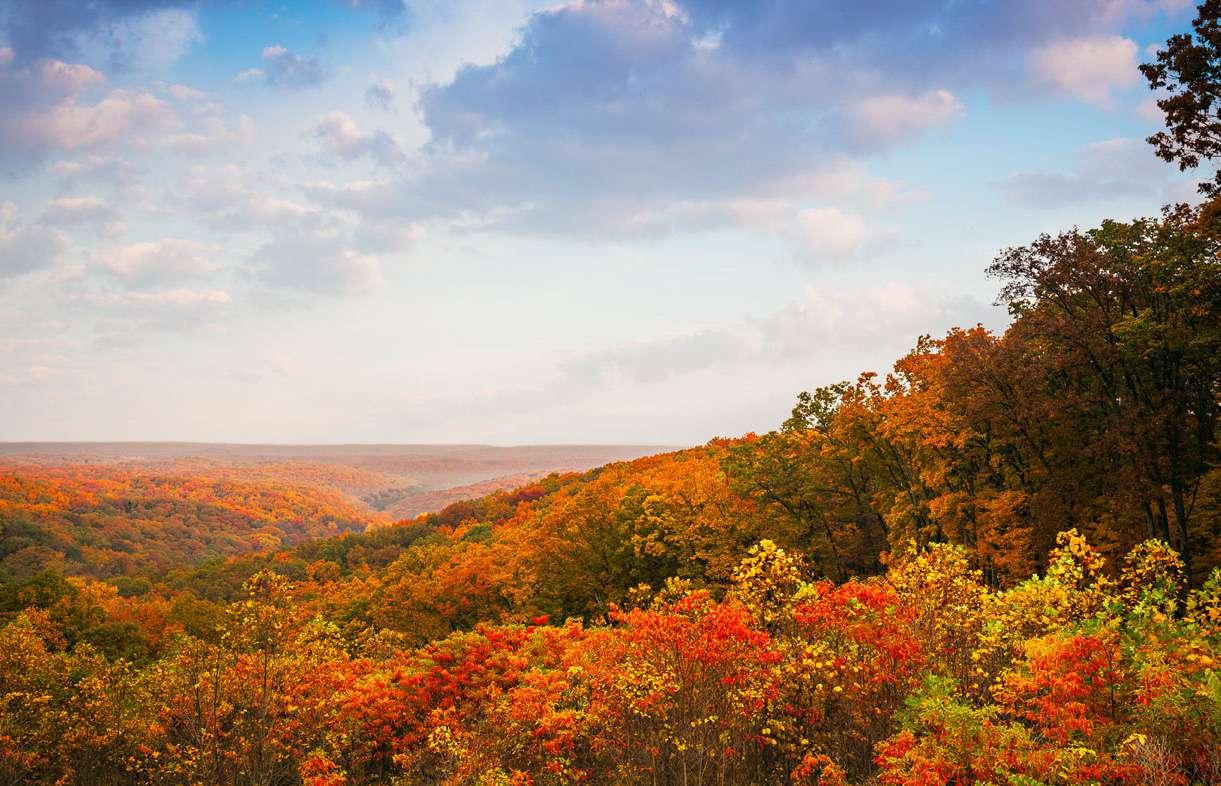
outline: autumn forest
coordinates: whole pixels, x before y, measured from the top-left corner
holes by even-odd
[[[173,454],[139,458],[8,448],[0,458],[0,784],[288,786],[650,784],[804,784],[808,786],[1051,786],[1055,784],[1202,786],[1221,783],[1221,184],[1208,165],[1221,151],[1221,1],[1207,0],[1188,31],[1170,38],[1142,69],[1165,119],[1147,154],[1206,176],[1194,203],[1169,205],[1156,217],[1108,220],[999,250],[985,270],[1011,320],[1002,332],[969,325],[921,338],[889,368],[802,392],[777,428],[661,452],[643,447],[397,454]]]

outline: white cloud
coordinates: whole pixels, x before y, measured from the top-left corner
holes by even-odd
[[[201,278],[219,267],[216,260],[219,250],[196,241],[174,238],[164,238],[159,240],[138,242],[95,252],[93,259],[94,263],[128,287],[142,287]]]
[[[85,98],[103,86],[105,79],[101,73],[87,66],[51,60],[14,67],[12,50],[0,50],[0,99],[7,107],[0,115],[0,166],[7,165],[11,169],[26,169],[49,152],[87,150],[108,146],[145,144],[150,134],[173,125],[177,118],[166,104],[148,92],[136,89],[115,89],[94,102]]]
[[[198,101],[208,96],[206,92],[182,84],[174,83],[166,86],[165,91],[178,101]]]
[[[825,262],[842,261],[866,253],[878,233],[870,229],[862,216],[834,207],[802,207],[789,198],[748,197],[719,201],[710,200],[677,202],[660,209],[651,208],[630,212],[630,207],[611,204],[607,208],[603,230],[626,236],[640,236],[734,227],[780,238],[786,242],[799,260],[806,262]],[[616,219],[623,222],[615,226]]]
[[[1164,202],[1175,201],[1167,197],[1173,187],[1174,169],[1155,156],[1151,147],[1143,140],[1119,137],[1091,143],[1075,152],[1071,166],[1048,170],[1031,170],[1014,173],[995,184],[1013,202],[1029,207],[1055,209],[1070,205],[1130,199],[1155,200]]]
[[[826,376],[804,377],[797,385],[829,383],[867,370],[886,371],[872,364],[893,362],[924,333],[940,334],[952,327],[997,322],[1001,311],[971,297],[948,297],[945,292],[893,280],[869,287],[840,290],[808,286],[799,297],[773,313],[716,326],[571,354],[558,360],[546,382],[539,386],[419,406],[406,417],[433,418],[441,412],[495,412],[498,419],[530,412],[547,412],[588,399],[630,397],[642,400],[684,400],[695,389],[716,388],[725,380],[763,380],[787,370],[781,377],[792,378],[794,371],[820,370]],[[725,421],[711,425],[703,439],[725,428]],[[789,400],[800,386],[780,392],[781,400]],[[744,388],[730,386],[737,397]]]
[[[1140,102],[1135,109],[1135,114],[1143,120],[1161,125],[1164,121],[1165,117],[1164,111],[1157,104],[1157,98],[1150,98]]]
[[[164,103],[147,92],[126,90],[115,90],[96,104],[90,105],[63,103],[27,119],[26,128],[37,137],[49,141],[53,146],[65,150],[87,149],[119,141],[130,143],[144,141],[143,133],[149,130],[170,125],[174,118]]]
[[[80,197],[59,197],[51,200],[44,209],[40,222],[46,225],[61,227],[91,226],[97,228],[103,235],[114,236],[122,233],[125,228],[118,211],[94,195]]]
[[[94,325],[95,345],[109,349],[130,347],[139,344],[153,332],[177,332],[216,327],[218,319],[234,304],[234,298],[225,290],[217,288],[177,288],[129,291],[93,290],[69,295],[67,301],[77,308],[85,308],[98,319]]]
[[[204,222],[210,229],[243,232],[272,229],[282,232],[297,230],[312,230],[337,222],[315,206],[277,195],[264,183],[260,185],[243,166],[229,165],[224,167],[196,166],[175,190],[177,204],[193,217]]]
[[[380,257],[360,251],[345,237],[333,233],[313,232],[306,234],[280,237],[264,245],[253,258],[259,279],[265,283],[278,288],[330,295],[352,295],[364,293],[382,283]]]
[[[48,90],[52,96],[70,96],[75,95],[87,89],[102,85],[105,80],[103,74],[86,65],[67,63],[48,59],[31,68],[37,89]],[[4,58],[0,56],[0,65],[5,65]],[[20,71],[14,75],[21,75]]]
[[[848,109],[845,125],[849,144],[867,149],[882,149],[889,148],[910,140],[932,129],[946,125],[966,114],[965,106],[949,90],[940,89],[913,96],[903,95],[880,95],[867,98],[855,103]]]
[[[0,280],[14,277],[53,266],[58,262],[66,244],[57,232],[45,226],[25,224],[18,220],[16,206],[10,202],[0,203]]]
[[[74,160],[60,160],[51,165],[50,171],[59,177],[61,188],[67,190],[73,189],[86,184],[96,184],[114,187],[131,185],[136,181],[137,168],[127,160],[115,156],[90,155]]]
[[[860,217],[846,214],[837,208],[814,208],[799,211],[797,215],[798,232],[804,246],[818,256],[849,255],[860,249],[866,238],[865,225]]]
[[[200,290],[177,289],[153,292],[131,292],[120,295],[100,296],[98,302],[109,303],[149,304],[163,306],[222,305],[232,303],[233,299],[226,291],[215,289]]]
[[[370,108],[388,112],[392,109],[396,93],[395,83],[391,80],[386,78],[377,78],[367,88],[365,94],[366,105]]]
[[[362,132],[353,119],[342,112],[334,111],[321,118],[308,134],[319,144],[324,154],[348,161],[355,160],[366,156],[381,166],[392,167],[403,163],[405,156],[398,142],[384,131]]]
[[[268,226],[283,226],[287,222],[302,222],[317,216],[318,212],[315,208],[301,203],[264,194],[248,193],[244,198],[242,211],[249,220]]]
[[[231,126],[218,116],[208,115],[197,120],[192,131],[171,134],[166,137],[165,144],[176,152],[188,155],[223,152],[231,154],[235,148],[251,144],[256,138],[256,127],[253,119],[243,113]]]
[[[280,45],[276,44],[264,48],[261,54],[264,64],[261,69],[248,69],[238,75],[237,81],[249,81],[255,79],[261,79],[269,86],[293,89],[316,87],[329,77],[329,73],[317,57],[295,53]]]
[[[1139,49],[1135,41],[1119,36],[1100,36],[1089,38],[1076,38],[1053,41],[1035,49],[1030,55],[1030,70],[1036,82],[1103,108],[1111,108],[1114,104],[1113,91],[1133,86],[1141,80],[1136,61]]]

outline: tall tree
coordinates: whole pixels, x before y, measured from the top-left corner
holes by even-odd
[[[1199,6],[1191,33],[1176,34],[1168,39],[1164,48],[1157,52],[1155,61],[1140,67],[1153,90],[1165,90],[1170,94],[1156,102],[1165,115],[1166,129],[1148,138],[1160,158],[1170,162],[1177,162],[1181,170],[1194,169],[1204,161],[1210,161],[1221,155],[1221,0],[1205,0]],[[1200,192],[1210,195],[1221,195],[1221,169],[1199,185]]]
[[[1108,221],[1096,230],[1041,237],[1031,245],[1005,250],[989,269],[990,275],[1006,281],[1000,297],[1017,319],[1009,333],[1024,335],[1030,374],[1039,377],[1045,394],[1061,401],[1076,425],[1076,439],[1061,452],[1103,462],[1122,456],[1131,460],[1152,534],[1172,535],[1189,571],[1192,553],[1191,518],[1200,481],[1217,459],[1217,432],[1221,386],[1221,268],[1218,223],[1213,209],[1180,207],[1168,210],[1162,220]]]

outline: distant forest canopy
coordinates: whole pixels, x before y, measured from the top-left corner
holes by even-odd
[[[10,467],[1,476],[0,783],[283,785],[789,784],[923,786],[1092,784],[1190,786],[1221,783],[1221,466],[1218,461],[1221,350],[1221,180],[1208,176],[1202,206],[1168,206],[1160,217],[1106,222],[1001,251],[989,269],[1014,320],[1001,336],[977,326],[923,339],[884,376],[872,373],[802,394],[778,430],[544,478],[372,529],[338,491],[305,493],[267,477],[144,476],[111,467]],[[1205,1],[1190,33],[1171,38],[1145,71],[1168,125],[1151,140],[1160,156],[1192,169],[1221,153],[1221,0]]]
[[[249,473],[240,481],[228,473],[187,475],[159,474],[103,466],[33,467],[22,465],[0,466],[0,581],[19,581],[43,571],[100,577],[123,576],[155,572],[193,563],[207,556],[226,556],[269,549],[348,531],[363,531],[376,519],[353,499],[301,482],[291,485]]]
[[[44,570],[99,578],[145,576],[211,558],[266,551],[310,539],[354,531],[440,508],[453,501],[521,485],[557,469],[582,469],[618,459],[657,451],[644,446],[401,446],[379,445],[323,446],[207,445],[173,443],[12,443],[0,445],[0,585],[16,583]]]

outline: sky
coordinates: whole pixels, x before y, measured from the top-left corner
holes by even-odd
[[[306,4],[242,0],[0,0],[0,440],[165,440],[317,443],[634,443],[686,445],[778,426],[800,391],[888,367],[921,336],[979,323],[999,332],[1008,320],[984,271],[997,252],[1049,232],[1156,213],[1162,204],[1193,198],[1192,185],[1143,141],[1162,121],[1137,69],[1170,34],[1189,27],[1191,0],[494,0],[320,0]]]

